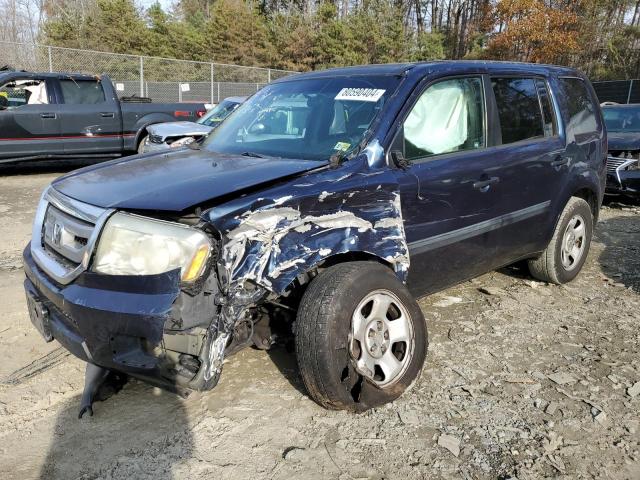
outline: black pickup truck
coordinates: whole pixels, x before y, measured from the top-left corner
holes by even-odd
[[[113,84],[108,77],[61,73],[33,73],[21,71],[0,72],[0,163],[19,161],[64,158],[111,158],[137,152],[146,136],[146,128],[151,124],[179,120],[195,121],[207,111],[203,103],[160,104],[141,101],[123,101],[119,99]]]

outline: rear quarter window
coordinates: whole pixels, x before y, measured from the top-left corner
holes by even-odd
[[[564,94],[567,118],[566,119],[566,129],[569,142],[574,138],[579,143],[590,139],[598,135],[599,129],[596,113],[597,113],[597,108],[592,99],[586,83],[583,79],[571,77],[560,77],[559,82]]]

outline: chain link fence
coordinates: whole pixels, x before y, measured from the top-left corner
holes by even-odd
[[[12,68],[38,72],[67,72],[91,74],[106,74],[111,78],[120,97],[129,96],[149,97],[155,102],[193,102],[216,103],[229,96],[244,96],[251,95],[268,83],[279,78],[296,73],[282,70],[215,63],[110,53],[95,51],[0,41],[0,66],[7,65]]]
[[[613,102],[621,104],[634,103],[640,103],[640,80],[636,79],[628,80],[602,81],[592,82],[597,95],[600,102]]]

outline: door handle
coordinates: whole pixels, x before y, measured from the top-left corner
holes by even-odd
[[[56,118],[56,114],[54,113],[43,113],[39,116],[44,119],[54,119]]]
[[[114,113],[112,112],[101,112],[100,115],[101,117],[106,118],[114,118]]]
[[[500,181],[499,177],[491,177],[484,180],[480,180],[473,183],[473,188],[477,189],[484,193],[488,191],[491,185],[498,183]]]
[[[569,159],[570,158],[562,156],[564,157],[560,157],[555,160],[551,162],[552,167],[558,170],[563,166],[568,165],[569,161]]]

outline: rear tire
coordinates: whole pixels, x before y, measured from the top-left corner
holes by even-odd
[[[427,349],[427,331],[424,317],[417,303],[406,288],[389,268],[375,262],[350,262],[329,267],[313,280],[303,296],[298,311],[295,328],[296,357],[304,383],[311,397],[321,406],[330,409],[360,412],[395,400],[416,381],[423,367]]]
[[[564,209],[556,226],[553,237],[544,252],[537,258],[528,261],[530,273],[536,279],[556,284],[566,283],[574,279],[581,270],[588,255],[593,233],[593,214],[589,205],[583,198],[571,197]]]

